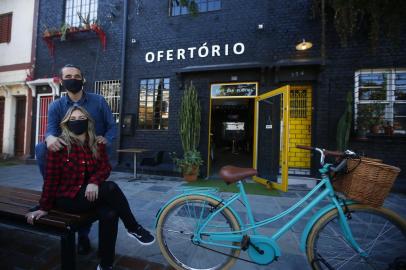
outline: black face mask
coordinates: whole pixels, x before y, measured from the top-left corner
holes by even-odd
[[[66,90],[71,92],[75,94],[82,90],[83,86],[83,80],[69,79],[64,79],[66,80],[62,80],[62,85]]]
[[[70,131],[77,135],[79,135],[85,133],[88,129],[88,121],[87,119],[85,120],[80,120],[68,121],[68,123],[67,125]]]

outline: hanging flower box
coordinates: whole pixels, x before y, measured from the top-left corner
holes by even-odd
[[[56,31],[52,29],[46,29],[43,33],[43,39],[47,46],[51,56],[54,56],[55,50],[55,43],[58,39],[70,41],[77,39],[81,39],[86,36],[94,34],[98,37],[101,43],[104,51],[106,47],[106,37],[105,33],[102,29],[99,24],[91,24],[88,28],[70,27],[67,29],[65,29],[66,33],[63,39],[61,39],[62,35],[61,31]]]

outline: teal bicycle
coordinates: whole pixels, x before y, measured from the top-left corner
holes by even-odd
[[[240,192],[226,199],[218,197],[216,189],[208,188],[184,189],[183,193],[169,200],[157,213],[156,226],[157,240],[162,253],[172,267],[179,269],[201,270],[230,269],[237,259],[265,266],[278,259],[282,253],[277,241],[301,219],[321,202],[328,201],[326,205],[312,215],[302,233],[300,247],[306,253],[310,266],[314,269],[406,269],[406,221],[392,211],[381,207],[375,208],[336,196],[329,176],[331,171],[339,172],[344,170],[347,158],[354,158],[356,154],[347,150],[344,154],[311,147],[299,147],[320,153],[321,172],[321,180],[309,193],[287,210],[277,215],[261,221],[255,221],[243,184],[243,179],[257,174],[255,169],[228,166],[221,168],[220,175],[229,184],[236,183]],[[272,235],[263,235],[258,232],[259,228],[281,219],[301,207],[304,207]],[[246,222],[244,222],[232,204],[238,200],[246,207]],[[336,167],[324,162],[326,155],[345,157]],[[239,257],[242,251],[247,252],[249,259]]]

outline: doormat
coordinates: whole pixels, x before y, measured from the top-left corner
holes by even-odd
[[[236,184],[227,185],[223,180],[219,179],[213,179],[207,180],[203,179],[199,179],[196,181],[183,184],[182,186],[189,187],[209,187],[218,188],[220,192],[228,192],[235,193],[240,192]],[[244,183],[245,192],[251,195],[257,195],[276,196],[280,196],[279,190],[268,190],[265,186],[258,183]]]

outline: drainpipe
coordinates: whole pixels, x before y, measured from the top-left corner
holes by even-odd
[[[123,111],[125,83],[125,77],[126,57],[126,53],[127,35],[127,31],[128,9],[128,0],[124,0],[124,4],[123,15],[122,47],[121,54],[121,76],[120,80],[121,84],[120,91],[120,103],[119,112],[120,118],[117,137],[117,149],[120,149],[121,143],[121,124],[123,120]],[[119,155],[116,151],[117,158],[118,164],[119,162]]]

